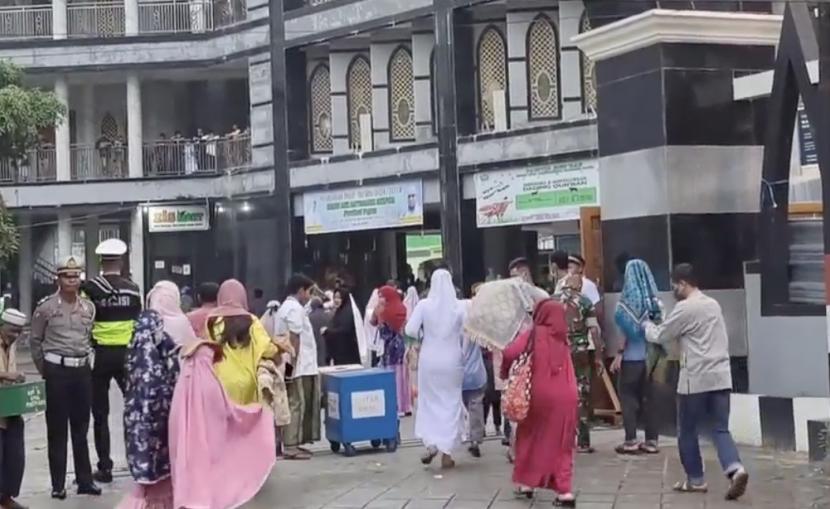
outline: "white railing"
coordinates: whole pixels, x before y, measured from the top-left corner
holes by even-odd
[[[108,144],[104,145],[74,145],[70,146],[71,180],[123,179],[128,177],[128,163],[127,146],[123,144]]]
[[[203,33],[246,20],[246,0],[151,0],[138,2],[138,29],[140,34],[189,33]],[[70,3],[66,7],[68,38],[100,38],[122,36],[126,35],[125,2],[108,2],[92,2]],[[50,38],[53,34],[53,12],[50,5],[0,7],[0,39]]]
[[[96,2],[94,3],[75,3],[67,5],[67,29],[70,37],[109,37],[125,35],[125,11],[123,2]]]
[[[184,32],[201,33],[214,30],[214,13],[212,0],[191,0],[182,2],[156,1],[139,3],[139,33],[179,33]]]
[[[52,10],[50,6],[14,6],[8,7],[0,8],[0,39],[33,38],[52,37]]]
[[[8,159],[0,160],[0,182],[5,183],[29,183],[53,181],[56,180],[56,171],[55,150],[52,148],[37,149],[29,150],[24,157],[19,160],[12,160]]]
[[[231,136],[206,141],[176,140],[163,140],[145,144],[143,149],[144,176],[177,176],[219,172],[250,167],[251,160],[251,141],[248,135]]]

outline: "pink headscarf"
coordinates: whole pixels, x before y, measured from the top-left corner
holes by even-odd
[[[210,318],[217,317],[246,316],[250,315],[248,304],[247,292],[243,284],[235,279],[229,279],[221,284],[217,296],[217,307],[209,314]]]
[[[159,313],[162,319],[165,331],[177,345],[185,345],[197,340],[196,336],[190,322],[181,309],[181,299],[178,286],[169,281],[159,281],[147,295],[148,308]]]
[[[215,351],[208,342],[200,342],[184,351],[180,374],[173,397],[169,422],[170,452],[175,508],[236,509],[255,496],[267,479],[275,463],[275,438],[273,414],[260,405],[240,406],[229,399],[213,370]]]

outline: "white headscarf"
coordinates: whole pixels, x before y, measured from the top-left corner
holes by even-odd
[[[375,352],[379,356],[384,353],[384,344],[380,339],[378,333],[378,328],[371,323],[375,308],[379,305],[379,292],[377,287],[372,293],[370,298],[366,306],[363,323],[365,336],[364,337],[368,350]]]
[[[463,320],[464,312],[463,303],[458,300],[455,287],[453,283],[451,274],[445,269],[438,269],[433,272],[428,296],[423,302],[425,318],[434,321],[435,330],[442,338],[454,333],[459,326],[459,320]]]
[[[403,303],[407,310],[407,319],[411,316],[416,306],[419,301],[419,296],[417,290],[414,286],[410,286],[407,290]]]

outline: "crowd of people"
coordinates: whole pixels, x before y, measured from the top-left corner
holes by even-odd
[[[144,154],[145,175],[187,175],[199,172],[211,172],[220,169],[236,168],[242,166],[250,161],[250,131],[248,127],[241,129],[235,123],[225,135],[218,134],[211,129],[198,129],[192,137],[186,137],[178,130],[169,138],[163,131]]]
[[[58,291],[39,304],[32,318],[31,353],[46,386],[49,465],[54,499],[65,499],[67,443],[71,437],[78,494],[100,495],[99,483],[112,483],[109,428],[109,387],[114,380],[125,396],[123,417],[128,467],[135,483],[118,508],[235,508],[254,497],[269,476],[279,454],[289,461],[312,458],[308,445],[321,440],[321,368],[328,366],[382,366],[395,372],[398,414],[415,416],[415,433],[425,447],[420,461],[427,466],[440,456],[440,467],[451,470],[464,440],[471,457],[480,458],[488,418],[505,440],[517,497],[532,496],[536,489],[554,490],[556,506],[575,506],[573,483],[575,453],[591,454],[592,380],[605,369],[604,358],[611,357],[610,371],[619,374],[625,436],[616,450],[618,454],[659,454],[653,396],[654,374],[666,360],[666,346],[677,343],[682,360],[677,390],[679,456],[687,475],[673,490],[686,493],[707,492],[698,442],[702,422],[714,422],[713,439],[729,486],[726,499],[738,499],[747,489],[748,476],[728,429],[731,380],[726,329],[720,305],[701,291],[692,265],[676,266],[671,278],[676,305],[666,314],[649,266],[638,258],[627,262],[622,292],[612,320],[626,339],[616,352],[606,355],[597,306],[601,295],[583,273],[585,262],[579,255],[554,254],[548,291],[535,285],[528,260],[515,259],[508,268],[511,278],[474,285],[471,299],[462,299],[448,267],[438,266],[423,293],[391,281],[375,290],[363,312],[342,282],[326,292],[305,275],[290,277],[283,302],[269,301],[261,315],[252,313],[245,285],[234,279],[198,286],[196,307],[185,314],[180,289],[170,281],[158,281],[143,300],[136,284],[122,275],[126,244],[113,238],[99,245],[103,274],[82,283],[82,267],[70,256],[58,267]],[[17,509],[24,457],[22,418],[10,417],[0,420],[0,507]],[[18,311],[6,308],[0,317],[0,383],[20,383],[24,378],[16,368],[13,346],[28,318]],[[98,468],[93,473],[86,436],[92,415]],[[645,416],[645,441],[638,441],[637,420]]]

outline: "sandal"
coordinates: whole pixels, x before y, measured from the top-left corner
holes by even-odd
[[[528,488],[523,486],[519,486],[514,489],[514,495],[518,498],[524,497],[528,499],[532,499],[534,494],[534,490],[532,488]]]
[[[745,494],[748,485],[749,477],[745,469],[741,468],[732,475],[729,489],[726,495],[726,500],[736,500]]]
[[[576,498],[568,498],[562,499],[557,496],[552,503],[556,507],[576,507]]]
[[[639,450],[644,453],[653,455],[655,454],[659,454],[660,451],[655,442],[650,441],[646,441],[646,442],[639,445]]]
[[[675,483],[672,489],[676,492],[685,493],[708,493],[708,486],[705,482],[696,486],[688,481],[684,481]]]
[[[428,448],[426,452],[422,455],[420,460],[422,464],[427,465],[431,464],[433,460],[438,454],[438,450],[433,448]]]
[[[580,454],[591,454],[595,453],[595,448],[591,447],[592,446],[589,446],[585,447],[580,447],[577,449],[577,453]]]
[[[639,444],[628,444],[624,443],[619,445],[615,448],[615,453],[622,455],[637,455],[642,451]]]
[[[305,452],[301,450],[297,450],[299,451],[283,452],[283,460],[310,460],[313,456],[309,453]]]

